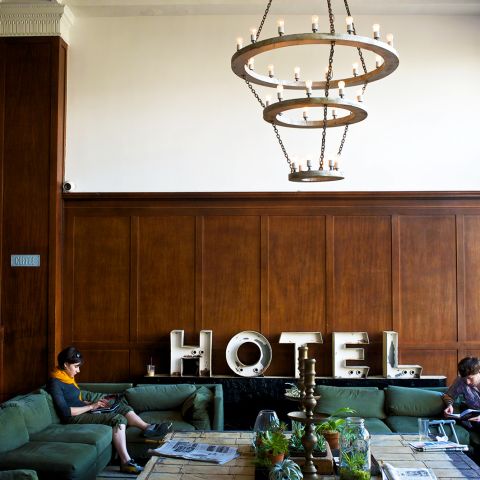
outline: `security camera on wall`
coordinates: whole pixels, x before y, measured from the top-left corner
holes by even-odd
[[[75,185],[73,182],[66,180],[65,180],[63,184],[63,192],[70,192],[74,190],[75,189]]]

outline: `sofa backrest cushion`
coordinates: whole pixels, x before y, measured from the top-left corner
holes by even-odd
[[[27,395],[15,398],[6,402],[5,405],[13,405],[19,407],[24,418],[25,424],[28,431],[29,435],[35,434],[45,429],[52,423],[52,419],[49,407],[45,396],[40,394],[29,394]]]
[[[182,406],[181,412],[184,419],[193,425],[194,425],[197,430],[211,430],[211,425],[209,413],[211,409],[214,395],[210,388],[203,386],[198,386],[196,391],[186,399]]]
[[[386,418],[384,407],[385,396],[383,391],[375,387],[341,387],[318,385],[315,389],[315,395],[321,395],[315,408],[315,413],[321,413],[330,415],[340,408],[349,407],[355,411],[355,416],[366,418],[377,418],[382,419]],[[352,414],[341,414],[342,417],[352,416]]]
[[[47,391],[42,388],[40,388],[37,392],[45,397],[50,413],[52,421],[52,423],[57,424],[61,423],[61,421],[57,413],[54,405],[52,396]]]
[[[442,393],[440,392],[415,388],[393,386],[389,386],[385,391],[386,399],[386,410],[389,415],[394,415],[418,417],[432,417],[440,415],[445,407],[442,398]]]
[[[23,445],[29,441],[29,436],[22,413],[18,407],[13,405],[5,406],[0,409],[0,454],[13,450]]]
[[[196,392],[196,386],[189,384],[174,384],[170,385],[152,385],[132,387],[126,390],[126,398],[129,405],[133,407],[135,411],[140,412],[179,409],[188,397]]]

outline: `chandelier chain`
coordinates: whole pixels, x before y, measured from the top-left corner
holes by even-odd
[[[323,170],[326,138],[327,120],[328,107],[325,104],[323,111],[322,141],[321,142],[320,165],[320,169]],[[335,46],[335,42],[331,42],[329,60],[328,68],[326,77],[325,92],[325,97],[328,98],[329,94],[330,85],[330,81],[332,77],[333,63],[334,52]],[[331,9],[330,0],[328,1],[329,7],[329,12]]]
[[[365,74],[367,73],[367,69],[364,58],[362,52],[360,48],[357,48],[358,54],[359,52],[359,57],[361,61],[362,67]],[[349,10],[348,0],[344,0],[345,8],[346,8],[346,12],[348,16],[351,16],[350,9]],[[354,23],[352,23],[352,31],[355,36],[356,32]],[[363,92],[365,91],[366,83],[367,83],[366,81],[364,88],[363,87]]]
[[[274,130],[277,139],[283,153],[287,161],[288,165],[292,168],[291,159],[290,159],[282,140],[279,132],[275,124],[271,123]],[[257,93],[246,77],[245,81],[248,87],[262,107],[263,108],[267,107],[266,106]]]
[[[292,169],[292,164],[282,140],[279,132],[275,124],[272,123],[272,126],[274,130],[276,137],[284,155],[290,168]]]
[[[248,87],[251,91],[255,97],[262,107],[263,108],[267,107],[266,106],[247,78],[244,78],[245,81]]]
[[[349,126],[349,124],[347,124],[344,129],[344,130],[340,144],[338,151],[338,155],[341,155],[343,149],[347,134]]]
[[[269,11],[270,8],[273,0],[269,0],[263,16],[259,26],[257,32],[255,39],[257,42],[258,40],[264,24],[268,15]]]
[[[334,17],[333,10],[332,12],[331,0],[327,0],[328,10],[330,26],[330,32],[333,36],[335,34]]]

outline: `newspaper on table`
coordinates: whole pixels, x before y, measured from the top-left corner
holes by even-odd
[[[408,442],[411,447],[417,451],[429,452],[436,451],[467,451],[469,446],[449,441],[420,441],[418,442]]]
[[[436,480],[437,478],[431,469],[427,468],[401,468],[393,467],[390,463],[383,462],[381,466],[382,478],[384,480]]]
[[[216,445],[178,440],[169,440],[160,447],[153,450],[150,452],[154,455],[162,456],[207,462],[212,462],[218,464],[224,464],[239,456],[237,448],[224,445]]]

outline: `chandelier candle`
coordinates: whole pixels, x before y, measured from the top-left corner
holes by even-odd
[[[347,32],[350,34],[354,33],[353,32],[353,17],[351,16],[347,16],[346,18]]]
[[[243,39],[242,37],[238,37],[236,41],[237,41],[237,50],[239,50],[243,48]]]
[[[294,68],[294,75],[295,81],[298,81],[300,77],[300,66],[299,68],[298,66]]]
[[[391,74],[399,65],[398,55],[393,46],[393,36],[389,34],[384,42],[380,38],[380,26],[376,23],[373,28],[373,39],[370,34],[361,35],[356,30],[347,0],[343,2],[346,14],[345,20],[348,34],[337,33],[331,0],[325,1],[328,12],[328,21],[324,32],[319,32],[319,18],[316,14],[311,17],[311,32],[301,33],[285,33],[285,19],[278,19],[277,24],[278,36],[261,39],[263,28],[274,0],[266,0],[267,5],[257,28],[251,29],[251,43],[243,47],[243,41],[237,40],[237,51],[232,55],[231,66],[234,73],[244,81],[261,106],[264,120],[272,125],[276,137],[289,168],[288,180],[298,182],[318,182],[340,180],[344,178],[343,174],[336,169],[323,168],[327,161],[325,157],[327,138],[327,128],[343,127],[343,132],[337,152],[343,153],[348,130],[351,125],[362,121],[369,115],[362,102],[367,86]],[[311,55],[313,66],[322,61],[329,67],[319,77],[304,81],[300,81],[300,67],[294,67],[294,77],[282,78],[275,76],[273,64],[268,64],[268,73],[255,71],[253,60],[258,55],[276,54],[265,61],[278,61],[284,49],[306,45],[316,47],[323,46],[328,48],[328,54],[321,58],[317,55]],[[283,141],[279,127],[302,129],[320,129],[321,139],[319,162],[320,167],[293,170],[291,158]],[[338,47],[348,47],[358,59],[353,65],[350,76],[334,76],[349,69],[338,60],[336,54]],[[264,103],[256,91],[254,85],[277,89],[278,102],[268,102]],[[355,86],[362,90],[356,94],[356,101],[346,98],[346,88]],[[307,95],[289,95],[284,98],[283,89],[305,91]],[[375,63],[367,67],[365,52],[375,55]],[[338,87],[338,97],[331,94]],[[303,118],[297,112],[303,112]],[[282,65],[279,71],[284,71]],[[291,66],[286,69],[291,72]]]

